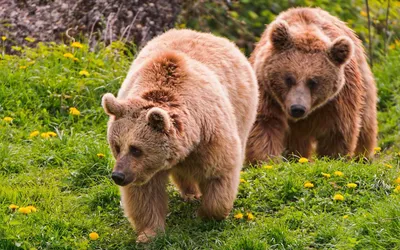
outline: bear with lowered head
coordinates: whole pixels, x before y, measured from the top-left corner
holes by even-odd
[[[248,135],[255,120],[258,102],[258,87],[255,75],[247,59],[234,44],[225,39],[208,34],[187,30],[171,30],[152,40],[140,51],[133,63],[116,97],[108,92],[103,97],[102,104],[105,111],[109,116],[108,129],[108,141],[116,162],[111,177],[120,187],[124,212],[136,230],[139,242],[145,242],[157,233],[164,230],[167,213],[167,197],[166,186],[170,175],[185,200],[202,198],[198,214],[202,218],[221,220],[227,216],[232,208],[238,189],[240,172],[245,156],[245,151]]]

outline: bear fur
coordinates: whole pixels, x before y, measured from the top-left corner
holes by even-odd
[[[253,163],[273,159],[285,153],[309,158],[315,148],[319,156],[335,157],[356,155],[362,157],[371,158],[377,142],[377,116],[376,112],[377,92],[373,76],[367,63],[362,44],[353,31],[337,18],[320,9],[310,8],[294,8],[280,14],[266,29],[250,58],[258,80],[260,92],[260,99],[257,118],[249,137],[246,155],[249,162]]]
[[[126,215],[136,229],[139,242],[144,242],[159,231],[164,230],[167,211],[167,200],[166,185],[170,175],[185,200],[202,197],[198,215],[204,218],[220,220],[225,218],[232,208],[239,184],[239,174],[244,161],[247,138],[256,117],[258,102],[258,87],[255,74],[246,58],[235,45],[226,39],[189,30],[171,30],[151,40],[139,53],[133,63],[116,97],[109,93],[103,96],[102,104],[105,111],[110,117],[108,124],[108,141],[116,161],[112,177],[120,187],[123,207]]]

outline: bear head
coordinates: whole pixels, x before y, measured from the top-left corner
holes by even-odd
[[[288,118],[295,121],[306,117],[317,108],[323,105],[336,96],[344,86],[345,82],[345,67],[350,61],[353,55],[354,48],[354,44],[352,40],[345,36],[340,36],[332,41],[315,26],[310,25],[306,26],[293,27],[289,27],[288,23],[283,20],[277,20],[271,24],[268,30],[268,37],[270,46],[270,52],[263,63],[261,73],[262,82],[276,100],[281,106]]]
[[[176,148],[177,144],[176,132],[173,118],[166,109],[156,106],[152,103],[140,97],[127,100],[120,100],[116,98],[111,94],[107,92],[102,99],[102,105],[105,111],[110,117],[108,125],[108,141],[113,154],[116,160],[116,163],[112,173],[112,178],[118,185],[123,186],[130,184],[137,185],[142,185],[148,182],[157,172],[171,168],[175,164],[178,157]]]

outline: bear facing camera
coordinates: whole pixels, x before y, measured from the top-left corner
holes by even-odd
[[[258,103],[258,86],[254,72],[246,58],[235,45],[226,39],[189,30],[171,30],[152,40],[138,53],[116,97],[109,93],[103,95],[102,105],[109,118],[107,135],[109,144],[116,161],[111,177],[120,187],[124,212],[137,232],[137,242],[145,242],[164,230],[168,204],[166,186],[170,176],[185,200],[201,198],[201,205],[198,211],[199,216],[206,219],[223,220],[232,209],[238,188],[240,171],[244,160],[248,135],[255,120]]]
[[[315,149],[318,156],[343,157],[353,156],[371,158],[377,141],[377,92],[373,76],[367,62],[361,41],[356,36],[353,31],[342,22],[325,11],[315,8],[294,8],[280,14],[275,21],[268,26],[250,59],[257,76],[260,92],[260,99],[257,118],[248,141],[247,152],[247,160],[252,163],[269,160],[281,156],[285,152],[290,156],[294,155],[309,158]]]

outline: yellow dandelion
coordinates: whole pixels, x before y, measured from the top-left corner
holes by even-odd
[[[240,183],[245,183],[247,181],[244,179],[240,179]]]
[[[326,178],[330,178],[331,176],[331,174],[327,173],[323,173],[322,171],[322,176]]]
[[[308,159],[303,157],[302,157],[297,161],[300,163],[307,163],[308,161]]]
[[[349,188],[356,188],[358,185],[355,183],[348,183],[347,186]]]
[[[339,176],[340,177],[344,175],[344,173],[340,171],[335,171],[334,174],[335,176]]]
[[[394,190],[394,192],[399,193],[400,193],[400,185],[398,185]]]
[[[79,75],[83,75],[87,77],[90,76],[89,72],[85,70],[81,70],[79,73]]]
[[[360,15],[364,17],[367,17],[367,12],[363,11],[360,11]]]
[[[1,37],[2,41],[4,41],[8,38],[5,36],[3,36]]]
[[[243,218],[243,214],[241,213],[237,213],[239,214],[235,214],[234,217],[234,218],[238,219],[242,219]]]
[[[14,204],[10,204],[12,205],[9,205],[9,210],[10,208],[13,212],[14,211],[20,207]]]
[[[58,135],[54,132],[47,132],[48,136],[51,137],[55,137]]]
[[[83,48],[83,45],[79,42],[73,42],[71,45],[71,47],[79,48]]]
[[[63,56],[67,58],[74,59],[75,58],[73,54],[69,53],[65,53]]]
[[[40,132],[37,130],[34,131],[29,134],[30,139],[31,138],[38,136]]]
[[[32,43],[33,41],[34,43],[36,39],[31,37],[26,37],[25,40]]]
[[[100,237],[99,236],[96,232],[93,232],[89,234],[89,238],[92,240],[96,240]]]
[[[26,69],[28,67],[25,65],[21,65],[23,66],[19,66],[19,69]]]
[[[20,207],[18,211],[18,212],[23,214],[27,214],[31,213],[31,209],[30,209],[26,207]]]
[[[100,158],[104,158],[106,156],[102,153],[98,153],[97,156]]]
[[[75,57],[71,59],[73,59],[73,61],[79,61],[79,59]]]
[[[374,154],[379,153],[381,151],[381,147],[375,147],[374,150]]]
[[[11,123],[13,120],[13,118],[9,117],[5,117],[4,116],[3,121],[7,123]]]
[[[249,212],[248,214],[247,212],[247,220],[253,220],[254,219],[254,215],[253,214]]]
[[[69,110],[69,112],[71,115],[78,116],[80,115],[80,111],[76,108],[74,107],[70,107]]]
[[[314,184],[310,182],[305,182],[304,185],[305,188],[313,188],[314,186]]]
[[[393,167],[392,165],[388,164],[384,164],[384,166],[390,169],[394,168]]]
[[[389,47],[389,49],[393,50],[397,47],[396,46],[395,44],[391,44]]]
[[[344,215],[343,218],[345,219],[349,218],[349,215]]]
[[[394,182],[395,184],[399,184],[400,186],[400,177],[398,177]]]
[[[270,170],[273,169],[273,166],[269,165],[264,165],[263,168],[266,169]]]
[[[49,138],[51,136],[46,132],[44,132],[40,134],[41,137],[45,139]]]
[[[30,209],[31,212],[36,212],[37,210],[34,206],[30,205],[31,206],[28,206],[25,208]]]
[[[339,201],[343,201],[344,200],[344,196],[340,194],[335,194],[333,198],[333,200]]]

